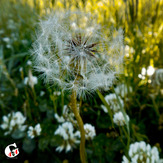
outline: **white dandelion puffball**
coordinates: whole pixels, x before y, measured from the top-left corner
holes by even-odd
[[[98,89],[103,89],[107,90],[111,86],[122,69],[123,57],[124,56],[123,49],[123,32],[120,28],[118,31],[112,31],[108,29],[108,33],[104,32],[101,26],[94,23],[94,19],[90,14],[86,14],[79,12],[67,12],[65,13],[56,13],[51,16],[45,20],[40,21],[40,27],[37,33],[36,40],[33,45],[32,55],[34,59],[34,65],[35,70],[41,73],[41,77],[43,78],[45,82],[51,83],[60,86],[64,90],[72,91],[72,89],[76,91],[78,96],[86,97],[84,95],[90,94],[94,92]]]

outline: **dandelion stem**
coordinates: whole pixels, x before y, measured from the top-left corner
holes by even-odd
[[[83,121],[78,110],[76,100],[76,91],[72,90],[71,101],[71,107],[75,116],[76,119],[79,126],[81,138],[80,147],[80,158],[82,163],[86,163],[86,159],[85,146],[85,133],[84,128]]]

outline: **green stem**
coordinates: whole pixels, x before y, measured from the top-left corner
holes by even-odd
[[[125,135],[127,138],[127,152],[129,149],[130,141],[130,137],[123,126],[122,125],[122,129],[125,134]]]
[[[71,104],[70,104],[76,119],[79,126],[81,138],[80,147],[80,158],[82,163],[86,163],[86,159],[85,146],[85,134],[84,125],[81,117],[78,110],[76,100],[76,91],[72,90],[71,100]]]

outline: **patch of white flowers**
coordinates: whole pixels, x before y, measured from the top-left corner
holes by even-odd
[[[71,91],[72,89],[76,91],[78,96],[86,97],[85,96],[94,92],[98,89],[106,89],[108,90],[115,80],[120,71],[121,73],[124,54],[123,51],[123,32],[121,29],[104,34],[100,25],[94,23],[92,15],[79,12],[71,12],[61,13],[56,13],[47,19],[40,22],[40,28],[37,34],[35,43],[33,44],[33,48],[32,52],[34,60],[35,70],[41,73],[44,80],[49,83],[56,84],[64,90]]]
[[[115,93],[111,93],[111,94],[105,96],[105,99],[108,104],[109,104],[110,108],[110,110],[111,108],[113,112],[116,112],[120,110],[120,106],[118,101],[117,98],[116,94]],[[107,108],[103,105],[101,105],[102,108],[105,113],[109,113],[108,112]],[[124,103],[122,99],[121,100],[120,96],[118,96],[121,106],[124,107]]]
[[[127,125],[126,124],[125,118],[122,112],[121,111],[116,113],[115,113],[113,117],[113,121],[116,125],[121,126]],[[127,114],[126,117],[127,121],[129,121],[129,117]]]
[[[151,147],[150,144],[147,144],[143,141],[139,142],[137,142],[133,144],[130,145],[129,151],[128,155],[129,153],[129,159],[125,156],[123,156],[123,158],[122,163],[159,163],[163,162],[163,160],[159,158],[159,153],[157,147]]]
[[[65,122],[61,124],[54,133],[56,135],[57,135],[61,136],[63,140],[61,145],[56,148],[56,151],[60,152],[64,150],[67,152],[72,151],[76,146],[77,145],[80,143],[80,133],[77,129],[77,131],[74,131],[74,128],[72,123],[70,122]],[[92,140],[96,135],[95,127],[90,124],[85,124],[84,126],[85,134],[85,138],[88,140]]]
[[[141,74],[138,75],[138,77],[144,80],[146,78],[146,74],[148,76],[152,76],[154,74],[155,70],[152,66],[148,66],[148,68],[147,69],[143,67],[141,71]]]
[[[64,150],[67,152],[72,151],[76,146],[77,145],[81,142],[80,141],[78,138],[79,138],[79,133],[78,131],[74,132],[74,128],[71,122],[65,122],[61,124],[54,133],[56,135],[57,135],[61,136],[63,140],[61,145],[56,148],[56,151],[60,152]]]
[[[8,130],[3,134],[6,135],[10,134],[13,130],[18,129],[18,130],[23,132],[23,130],[24,132],[27,126],[25,125],[24,124],[26,120],[26,116],[25,118],[22,113],[18,111],[19,112],[14,112],[10,113],[6,116],[4,116],[2,117],[3,121],[1,125],[0,126],[3,130]]]
[[[27,133],[29,138],[30,137],[32,139],[35,137],[40,135],[42,130],[40,124],[38,124],[34,127],[30,126],[29,127]]]

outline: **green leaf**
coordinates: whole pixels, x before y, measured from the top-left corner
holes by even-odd
[[[113,128],[114,128],[113,118],[111,109],[110,108],[110,107],[106,101],[104,97],[98,89],[97,91],[98,95],[103,103],[106,107],[108,111],[112,124]]]
[[[34,150],[36,146],[35,141],[36,140],[32,139],[26,138],[23,142],[23,146],[22,147],[25,152],[30,153]]]
[[[14,139],[19,139],[24,137],[25,135],[25,133],[19,130],[15,130],[12,134],[11,137]]]

